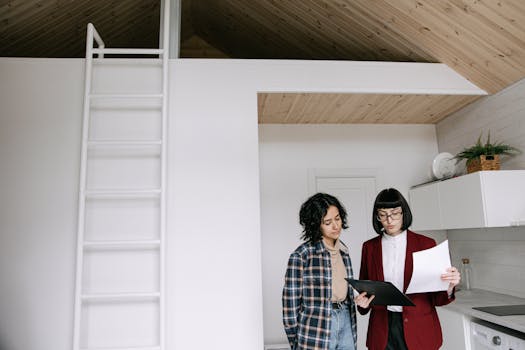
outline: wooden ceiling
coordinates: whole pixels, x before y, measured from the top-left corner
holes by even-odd
[[[313,123],[346,124],[350,123],[369,124],[379,123],[392,124],[396,123],[409,124],[418,124],[422,123],[433,124],[443,119],[455,111],[478,98],[478,96],[446,95],[415,95],[355,94],[328,94],[306,93],[270,93],[268,94],[259,94],[258,103],[259,118],[262,123],[277,123],[298,124]]]
[[[62,57],[66,58],[85,57],[85,40],[88,22],[94,23],[97,29],[102,35],[108,46],[115,47],[153,48],[158,47],[160,8],[160,1],[144,0],[0,0],[0,57]]]
[[[181,57],[219,58],[325,59],[336,60],[434,62],[444,63],[479,87],[490,93],[495,93],[525,77],[525,1],[519,0],[182,0],[181,35]],[[158,47],[160,0],[0,0],[0,56],[29,57],[84,57],[86,23],[93,22],[110,47]],[[366,95],[296,94],[274,94],[259,96],[260,123],[435,123],[474,100],[477,96]]]

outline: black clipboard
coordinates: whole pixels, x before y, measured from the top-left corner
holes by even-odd
[[[360,293],[365,292],[369,295],[375,295],[375,296],[370,305],[382,305],[405,306],[415,306],[415,304],[404,294],[391,283],[389,282],[365,280],[358,280],[347,278],[346,279],[351,286]]]

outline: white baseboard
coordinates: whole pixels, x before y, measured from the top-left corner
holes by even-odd
[[[272,345],[266,345],[264,346],[264,350],[290,350],[290,348],[289,344],[274,344]]]

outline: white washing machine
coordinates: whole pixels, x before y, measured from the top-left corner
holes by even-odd
[[[471,335],[471,342],[472,350],[491,350],[495,349],[500,350],[525,350],[525,334],[483,321],[472,321],[470,329]]]

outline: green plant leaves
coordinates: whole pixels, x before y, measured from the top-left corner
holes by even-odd
[[[469,160],[474,159],[482,155],[513,155],[521,153],[521,151],[514,147],[504,143],[500,142],[492,143],[490,139],[490,130],[488,133],[486,142],[483,144],[481,140],[482,136],[482,132],[479,136],[475,145],[470,147],[466,148],[454,157],[458,161],[464,159]]]

